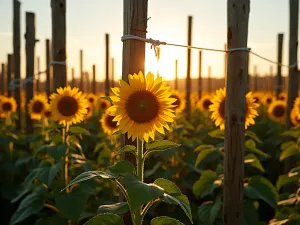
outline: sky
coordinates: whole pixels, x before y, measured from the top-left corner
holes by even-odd
[[[123,0],[67,0],[67,54],[68,76],[70,77],[71,68],[75,68],[75,77],[79,77],[79,51],[83,48],[84,60],[84,70],[90,72],[94,63],[97,67],[97,81],[105,80],[105,33],[110,34],[110,56],[115,58],[115,77],[120,79],[122,71],[122,46],[121,37],[123,33]],[[187,26],[188,16],[193,16],[192,45],[199,47],[223,49],[227,38],[227,0],[148,0],[148,30],[147,37],[177,44],[187,45]],[[289,6],[289,0],[251,0],[248,37],[248,45],[253,51],[276,62],[277,56],[277,33],[284,33],[283,56],[283,63],[288,64]],[[25,12],[34,12],[36,16],[36,36],[39,40],[35,49],[36,57],[40,57],[42,72],[45,68],[45,39],[51,39],[51,13],[50,0],[21,0],[21,59],[22,67],[21,76],[25,78]],[[179,59],[179,77],[184,79],[186,72],[186,60],[187,50],[183,48],[170,46],[161,46],[161,58],[158,64],[153,50],[148,43],[146,49],[146,70],[156,73],[159,68],[160,75],[167,79],[173,79],[175,71],[175,60]],[[12,41],[13,0],[0,0],[0,62],[6,62],[8,53],[13,52]],[[207,76],[208,67],[211,66],[211,77],[224,77],[224,53],[203,51],[202,56],[202,76]],[[272,65],[275,73],[277,66],[251,55],[250,60],[250,74],[255,64],[260,77],[268,73]],[[198,77],[198,50],[192,50],[192,77]],[[283,67],[283,75],[287,74],[287,69]],[[300,54],[298,49],[298,59]]]

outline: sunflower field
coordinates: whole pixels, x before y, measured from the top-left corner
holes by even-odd
[[[155,78],[151,72],[145,75],[140,72],[128,76],[129,83],[120,79],[118,87],[111,88],[111,96],[105,97],[104,93],[83,93],[78,88],[69,86],[59,88],[49,96],[44,93],[36,93],[27,105],[23,102],[21,106],[22,116],[28,115],[33,122],[33,132],[30,136],[16,129],[17,106],[14,98],[1,95],[0,100],[1,129],[0,134],[1,204],[3,224],[42,225],[55,224],[59,225],[72,224],[125,224],[136,224],[194,224],[215,225],[222,224],[222,192],[224,173],[223,163],[224,153],[225,87],[212,93],[202,93],[201,99],[196,92],[191,94],[191,122],[185,119],[184,112],[186,104],[185,93],[172,89],[161,77]],[[286,112],[286,93],[282,92],[277,99],[274,93],[260,92],[249,92],[246,96],[245,140],[244,217],[244,224],[300,224],[299,196],[300,114],[300,97],[297,98],[290,116],[294,127],[285,132],[284,123]],[[126,135],[131,142],[121,147],[120,134]],[[289,170],[283,174],[284,168],[290,166]]]

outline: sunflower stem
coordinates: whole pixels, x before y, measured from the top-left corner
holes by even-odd
[[[63,159],[63,171],[62,176],[64,185],[67,186],[68,184],[68,170],[69,158],[68,156],[69,152],[69,148],[67,148],[66,151],[65,155]],[[69,129],[69,124],[67,123],[65,128],[62,129],[62,144],[66,143],[67,137],[67,133]],[[68,189],[67,187],[66,192],[69,193],[69,188]]]
[[[143,182],[144,176],[144,166],[143,149],[143,140],[137,138],[137,175],[142,182]],[[142,225],[143,218],[142,213],[142,205],[141,207],[137,209],[134,213],[135,216],[134,221],[134,225]]]

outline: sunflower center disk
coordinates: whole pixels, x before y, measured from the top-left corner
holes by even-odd
[[[181,102],[178,96],[176,95],[171,95],[170,98],[173,98],[177,100],[173,103],[171,104],[174,105],[176,106],[172,109],[177,109],[180,105]]]
[[[7,102],[6,102],[4,103],[3,103],[2,107],[3,111],[11,111],[12,110],[12,106],[11,103]]]
[[[273,103],[272,102],[272,99],[271,98],[267,98],[266,102],[269,104]]]
[[[203,108],[207,110],[209,109],[209,107],[212,103],[209,99],[205,99],[207,100],[204,100],[203,104]]]
[[[224,120],[225,116],[225,97],[224,99],[220,104],[218,111],[219,111],[219,114]]]
[[[58,111],[64,116],[71,116],[75,115],[78,110],[78,104],[77,100],[70,96],[65,96],[60,99],[58,103]]]
[[[156,118],[159,112],[159,103],[155,95],[154,96],[151,92],[145,91],[139,91],[132,94],[127,101],[126,106],[126,110],[131,120],[132,120],[138,123],[146,123],[151,121],[155,118]]]
[[[117,122],[113,121],[114,117],[115,116],[108,116],[104,119],[106,120],[106,124],[111,128],[117,128]]]
[[[35,101],[32,107],[33,114],[34,113],[41,113],[42,112],[44,108],[44,104],[43,103],[39,101]]]
[[[90,98],[87,100],[91,103],[94,103],[94,98]]]
[[[285,108],[283,106],[279,105],[277,106],[275,106],[273,110],[273,115],[276,117],[283,117],[285,113]]]

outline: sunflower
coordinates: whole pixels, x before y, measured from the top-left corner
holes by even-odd
[[[184,94],[183,94],[176,90],[172,90],[172,94],[171,94],[170,98],[173,98],[177,100],[173,103],[174,107],[173,109],[174,109],[177,114],[181,113],[185,108],[186,104],[186,100],[185,99]]]
[[[266,93],[263,97],[262,101],[264,104],[264,105],[268,107],[270,104],[276,100],[275,96],[271,95],[273,94]]]
[[[295,113],[297,118],[300,119],[300,97],[297,97],[294,101],[293,109],[295,109]]]
[[[91,104],[89,103],[86,109],[87,109],[87,114],[85,115],[85,119],[87,119],[91,117],[92,117],[93,113],[93,108],[94,110],[93,106],[94,108],[93,104]]]
[[[225,127],[225,108],[226,92],[226,88],[224,88],[216,91],[216,95],[211,99],[212,103],[209,107],[209,111],[213,111],[211,117],[214,122],[215,120],[215,125],[220,127],[222,131]],[[255,101],[255,100],[252,95],[252,92],[250,92],[246,94],[246,106],[247,108],[245,120],[245,130],[250,125],[255,123],[254,119],[258,114],[256,108],[260,107],[259,106]]]
[[[290,118],[293,125],[296,126],[300,125],[300,118],[298,117],[297,116],[296,110],[294,107],[291,111]]]
[[[52,94],[50,97],[51,101],[50,105],[52,112],[52,116],[53,120],[57,121],[61,124],[65,125],[69,125],[77,123],[82,121],[84,118],[87,112],[87,108],[88,104],[86,99],[82,93],[77,87],[72,88],[68,86],[63,88],[62,87],[57,89],[57,93]]]
[[[286,114],[286,102],[282,100],[277,100],[270,104],[270,105],[268,109],[268,113],[270,118],[275,121],[280,123],[284,123]]]
[[[154,79],[154,75],[149,72],[145,78],[142,72],[137,73],[139,74],[128,75],[129,84],[122,80],[119,81],[120,87],[111,88],[115,96],[111,96],[114,105],[109,108],[108,111],[110,115],[115,117],[112,121],[117,121],[117,125],[119,125],[119,129],[124,133],[128,133],[128,138],[132,137],[133,142],[137,137],[148,142],[149,137],[154,140],[155,131],[157,131],[164,135],[164,128],[170,129],[167,122],[173,122],[175,116],[172,103],[173,103],[177,100],[173,98],[170,98],[171,94],[170,87],[166,85],[166,82],[162,81],[161,77]]]
[[[260,104],[262,102],[263,94],[260,92],[255,92],[252,94],[253,100],[254,98],[255,103]]]
[[[0,107],[0,114],[3,114],[5,116],[16,111],[17,107],[17,104],[14,98],[12,97],[3,97],[1,98]]]
[[[89,103],[93,105],[94,104],[97,102],[97,96],[96,95],[92,93],[88,93],[86,96],[87,99]]]
[[[101,99],[100,97],[99,103],[99,107],[101,111],[106,111],[111,105],[110,101],[109,101],[105,99]]]
[[[280,94],[279,92],[278,99],[279,100],[281,100],[286,101],[287,99],[287,93],[285,92],[281,92]]]
[[[117,122],[112,120],[116,117],[110,115],[107,113],[103,113],[103,114],[100,120],[99,121],[101,124],[102,128],[104,132],[105,133],[109,135],[111,135],[117,131],[118,131],[119,127],[118,129]]]
[[[37,94],[39,95],[35,95],[30,101],[28,105],[28,112],[31,118],[31,119],[36,120],[41,120],[41,119],[43,116],[44,112],[48,106],[48,101],[46,96],[42,94]]]
[[[197,104],[198,108],[202,111],[207,111],[209,110],[209,106],[212,104],[211,100],[211,96],[207,95],[203,95],[205,96],[202,96],[200,100],[199,100]]]

